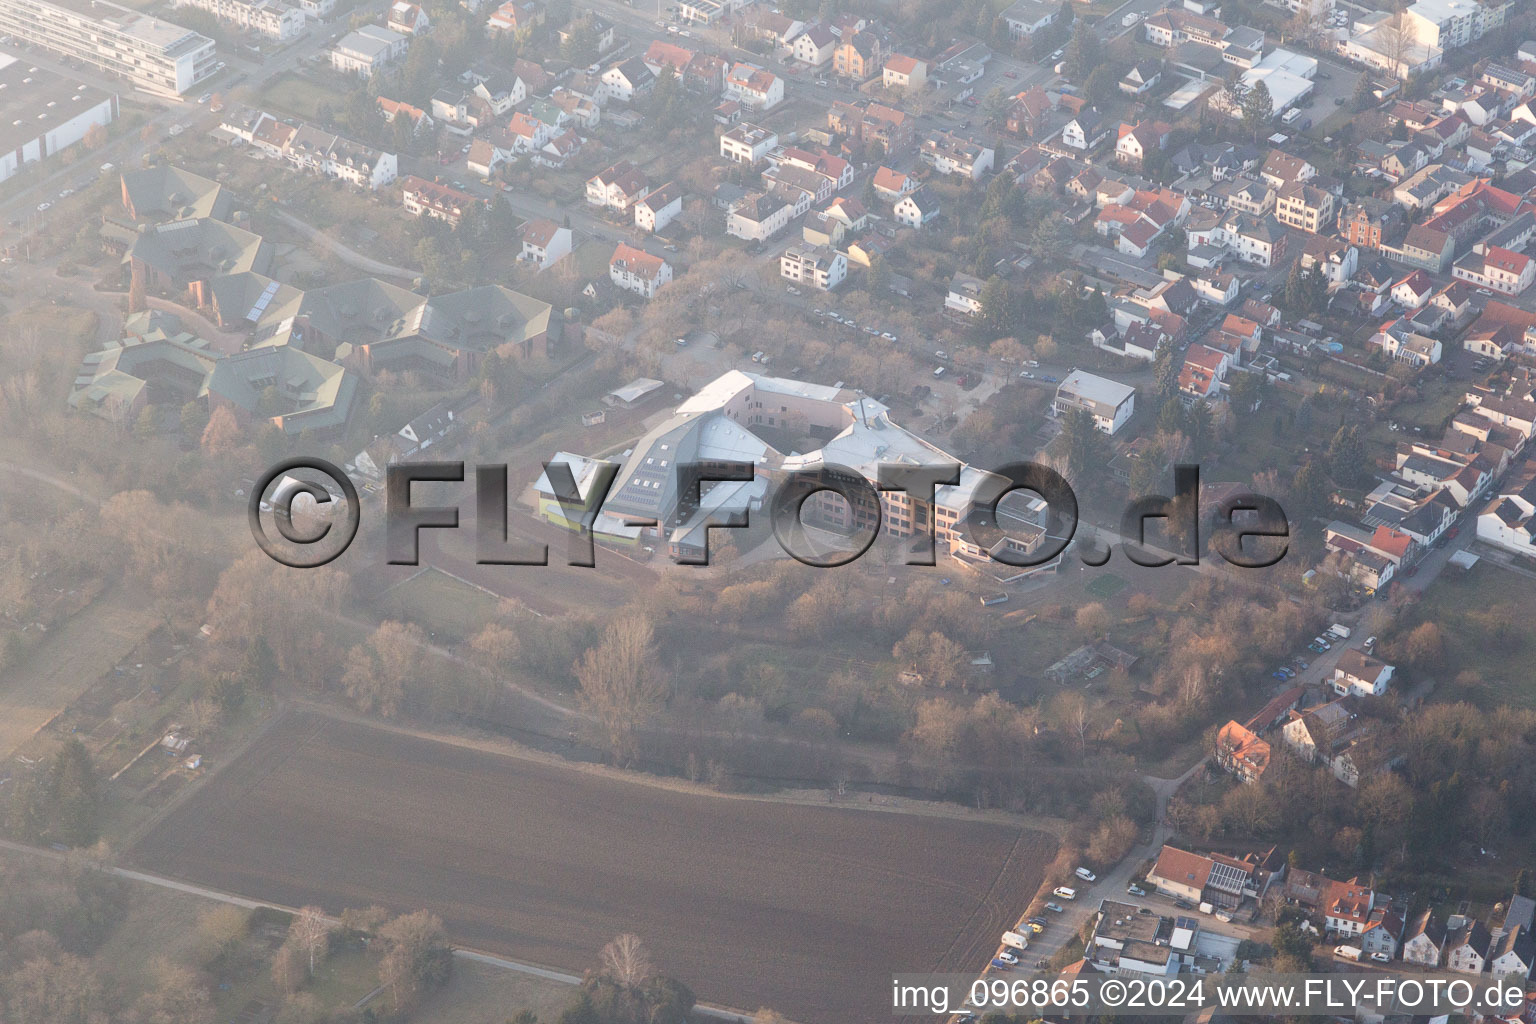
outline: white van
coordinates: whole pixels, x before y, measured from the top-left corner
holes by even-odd
[[[1087,869],[1079,866],[1075,871],[1075,875],[1079,878],[1087,882],[1092,883],[1096,881],[1096,875]]]
[[[1053,891],[1053,895],[1066,900],[1075,900],[1077,894],[1074,888],[1063,886],[1058,886]]]
[[[940,366],[933,371],[933,377],[940,378],[944,376],[946,372],[946,367]]]

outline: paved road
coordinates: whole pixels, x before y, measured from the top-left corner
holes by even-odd
[[[316,228],[280,207],[273,209],[274,216],[285,224],[322,246],[341,262],[365,274],[376,276],[409,279],[420,276],[421,270],[390,264],[362,255],[326,233]]]

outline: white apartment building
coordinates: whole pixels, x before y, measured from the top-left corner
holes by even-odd
[[[790,247],[780,258],[780,273],[784,279],[824,291],[834,290],[846,278],[847,268],[846,256],[826,246],[802,246]]]
[[[1112,436],[1129,420],[1134,411],[1135,388],[1128,385],[1079,370],[1074,370],[1059,384],[1053,407],[1054,415],[1061,416],[1074,409],[1086,409],[1093,417],[1098,429]]]
[[[279,41],[287,41],[298,38],[304,31],[306,19],[303,11],[280,0],[174,0],[173,7],[191,7],[205,11],[243,30],[257,33]]]
[[[1483,3],[1472,0],[1419,0],[1403,12],[1403,26],[1417,42],[1427,47],[1447,50],[1467,45],[1481,38],[1489,32],[1503,26],[1508,4],[1499,0]]]
[[[765,159],[779,144],[778,135],[771,130],[746,122],[742,122],[723,134],[720,139],[720,155],[739,163],[754,165]]]
[[[175,24],[101,0],[94,2],[92,16],[40,0],[0,0],[0,34],[84,63],[100,71],[122,77],[143,91],[168,96],[180,95],[211,77],[219,67],[213,40]]]
[[[408,46],[408,37],[377,25],[364,25],[360,29],[350,32],[339,40],[331,52],[331,64],[339,71],[369,78],[387,64],[403,56]]]

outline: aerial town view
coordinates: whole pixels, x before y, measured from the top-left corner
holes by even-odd
[[[1475,0],[0,0],[0,1024],[1109,1024],[1536,1024],[1536,1]]]

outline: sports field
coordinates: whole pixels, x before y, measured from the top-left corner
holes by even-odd
[[[247,753],[226,768],[132,851],[131,860],[142,868],[241,894],[294,906],[317,902],[330,911],[377,902],[399,911],[428,907],[441,915],[458,943],[523,961],[581,973],[614,934],[632,930],[649,943],[661,968],[693,986],[702,1001],[751,1010],[767,1005],[802,1021],[830,1024],[884,1019],[893,971],[978,969],[1036,890],[1056,843],[1046,834],[966,820],[700,795],[336,720],[308,711],[290,713]]]

